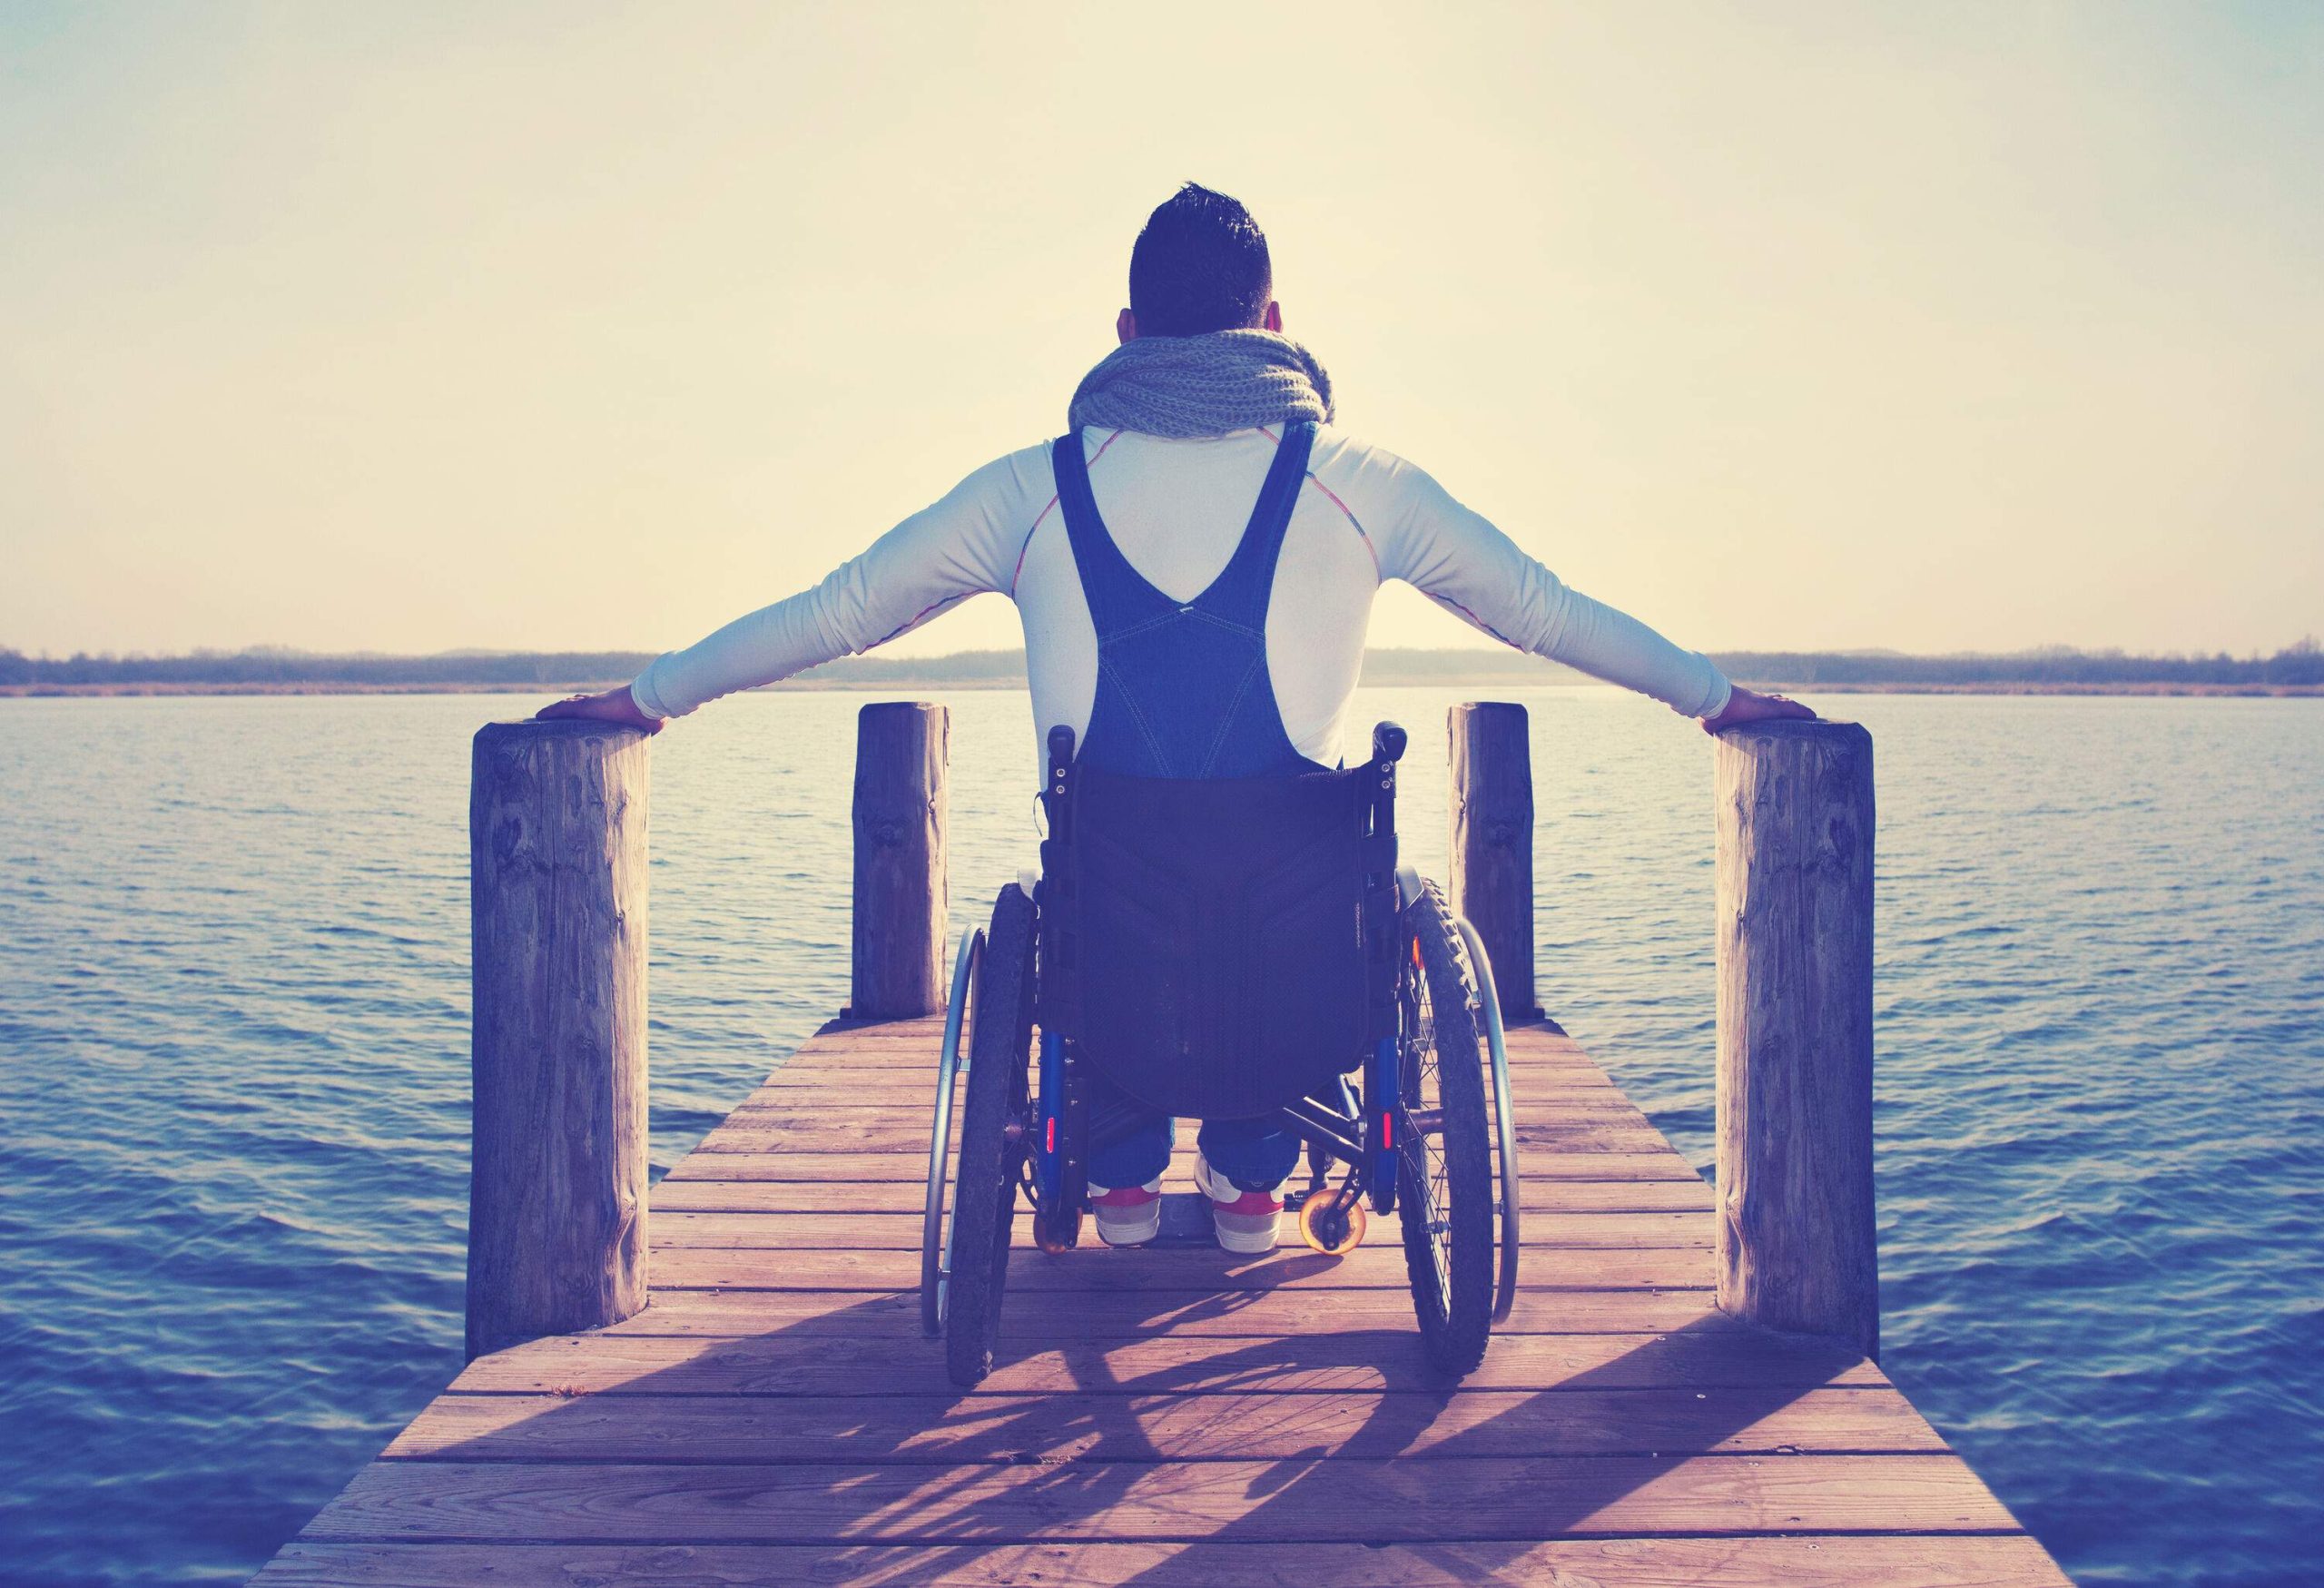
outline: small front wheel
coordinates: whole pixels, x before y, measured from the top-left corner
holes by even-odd
[[[1298,1228],[1303,1239],[1313,1250],[1326,1256],[1343,1256],[1361,1246],[1369,1221],[1361,1199],[1344,1190],[1326,1187],[1311,1191],[1299,1204]]]

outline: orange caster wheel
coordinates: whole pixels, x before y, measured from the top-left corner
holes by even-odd
[[[1039,1249],[1050,1256],[1059,1256],[1078,1247],[1084,1215],[1077,1212],[1068,1229],[1061,1233],[1049,1230],[1044,1227],[1045,1222],[1037,1218],[1035,1221],[1036,1243]]]
[[[1345,1255],[1363,1242],[1368,1218],[1360,1201],[1329,1188],[1322,1188],[1309,1193],[1301,1202],[1298,1214],[1298,1229],[1305,1242],[1316,1252],[1332,1256]]]

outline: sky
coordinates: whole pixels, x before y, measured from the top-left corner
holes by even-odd
[[[1287,324],[1333,370],[1343,427],[1422,465],[1570,582],[1699,648],[2271,650],[2324,626],[2324,6],[2218,4],[1287,5],[46,5],[10,0],[0,32],[0,646],[55,653],[255,646],[388,650],[672,647],[812,581],[986,459],[1056,434],[1075,380],[1111,346],[1131,240],[1148,209],[1189,178],[1241,196],[1269,232]],[[919,654],[1016,643],[1014,612],[987,596],[899,643]],[[1375,609],[1374,646],[1482,643],[1401,587]]]

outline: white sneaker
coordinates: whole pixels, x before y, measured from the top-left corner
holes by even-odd
[[[1258,1255],[1273,1251],[1278,1243],[1282,1184],[1265,1191],[1246,1191],[1213,1169],[1198,1151],[1194,1168],[1196,1189],[1210,1200],[1216,1238],[1224,1250],[1243,1255]]]
[[[1153,1239],[1159,1234],[1162,1208],[1159,1177],[1143,1186],[1108,1189],[1091,1183],[1088,1188],[1098,1232],[1108,1246],[1120,1247],[1139,1245]]]

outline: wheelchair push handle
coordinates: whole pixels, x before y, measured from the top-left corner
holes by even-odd
[[[1376,724],[1373,736],[1373,760],[1378,764],[1394,764],[1402,759],[1407,747],[1408,736],[1405,729],[1391,721]]]
[[[1048,764],[1039,798],[1053,834],[1062,836],[1065,802],[1076,745],[1076,735],[1069,726],[1059,725],[1051,726],[1047,735]]]

